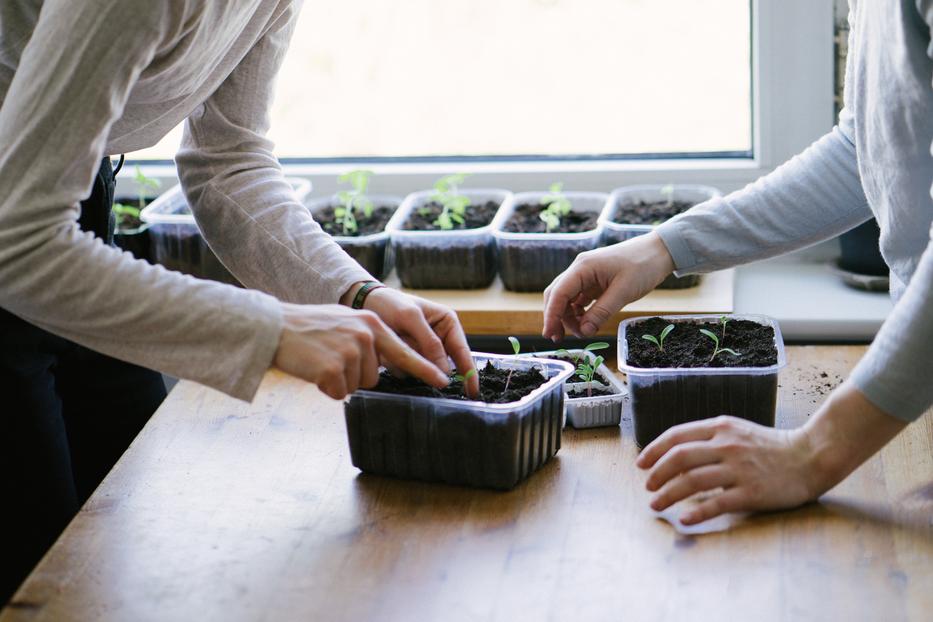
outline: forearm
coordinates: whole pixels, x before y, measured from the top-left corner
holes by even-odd
[[[837,484],[889,442],[908,424],[886,413],[872,403],[850,382],[846,382],[835,391],[819,410],[801,429],[801,441],[806,449],[805,454],[808,458],[812,497],[816,498]]]
[[[295,19],[293,7],[279,17],[200,110],[189,118],[177,160],[183,187],[200,226],[212,248],[224,264],[244,285],[270,293],[282,300],[295,303],[336,303],[354,283],[373,279],[327,235],[298,201],[284,177],[273,152],[273,144],[266,137],[274,78],[286,50]]]
[[[803,153],[744,189],[722,198],[709,201],[658,227],[658,232],[673,256],[678,274],[713,271],[779,255],[834,237],[871,217],[858,174],[855,147],[842,130],[838,127],[815,143]]]

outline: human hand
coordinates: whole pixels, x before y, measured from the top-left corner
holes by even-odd
[[[814,500],[838,483],[898,434],[908,424],[887,414],[872,403],[851,383],[846,382],[836,389],[804,426],[791,430],[772,429],[741,419],[726,416],[685,424],[669,429],[644,449],[635,462],[638,467],[649,470],[646,488],[655,493],[650,503],[653,510],[660,511],[696,493],[724,487],[725,491],[704,501],[680,519],[684,525],[693,525],[729,512],[784,509]]]
[[[644,449],[635,462],[638,467],[649,470],[646,489],[654,493],[649,506],[659,512],[697,493],[723,488],[724,492],[708,498],[681,517],[683,525],[693,525],[729,512],[778,509],[797,506],[813,499],[821,492],[815,482],[810,448],[803,430],[777,430],[734,417],[721,417],[688,423],[669,429]]]
[[[456,313],[448,307],[388,288],[381,288],[369,293],[363,307],[374,312],[405,341],[447,374],[450,370],[448,356],[453,360],[459,374],[464,376],[475,367],[466,338]],[[473,374],[466,380],[465,387],[468,396],[475,397],[479,394],[479,380],[477,374]]]
[[[657,233],[652,232],[612,246],[581,253],[567,270],[557,277],[544,293],[544,324],[542,336],[556,342],[563,338],[566,330],[578,337],[591,337],[617,310],[650,292],[673,271],[674,265],[670,253]]]
[[[365,310],[353,310],[341,305],[301,305],[282,303],[283,327],[273,364],[280,370],[315,384],[326,394],[335,399],[341,399],[358,388],[375,386],[378,381],[379,357],[396,367],[439,388],[449,385],[449,378],[432,363],[428,361],[392,332],[374,312]]]

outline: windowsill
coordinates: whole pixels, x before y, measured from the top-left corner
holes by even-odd
[[[830,269],[830,263],[825,254],[807,252],[760,262],[739,268],[736,273],[735,294],[735,312],[740,313],[755,313],[768,315],[778,320],[785,340],[799,342],[870,342],[893,307],[888,293],[867,292],[854,289],[844,284]]]

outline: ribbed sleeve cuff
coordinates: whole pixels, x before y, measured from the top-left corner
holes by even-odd
[[[690,273],[696,268],[698,261],[688,245],[685,238],[684,225],[676,218],[657,226],[655,230],[671,254],[675,267],[674,274],[679,277]]]
[[[920,386],[914,391],[905,392],[897,390],[886,382],[883,370],[877,368],[870,353],[856,366],[849,379],[865,396],[873,404],[887,414],[906,422],[916,421],[931,405],[927,393]]]
[[[237,311],[250,316],[248,342],[235,350],[236,356],[222,362],[218,367],[224,373],[201,382],[240,400],[250,401],[254,398],[264,376],[271,366],[277,351],[283,324],[280,304],[275,298],[257,291],[250,291],[243,308]]]

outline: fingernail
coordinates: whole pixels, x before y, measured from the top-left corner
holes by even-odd
[[[582,331],[585,336],[591,336],[595,333],[597,329],[596,325],[591,322],[584,322],[581,328]]]

